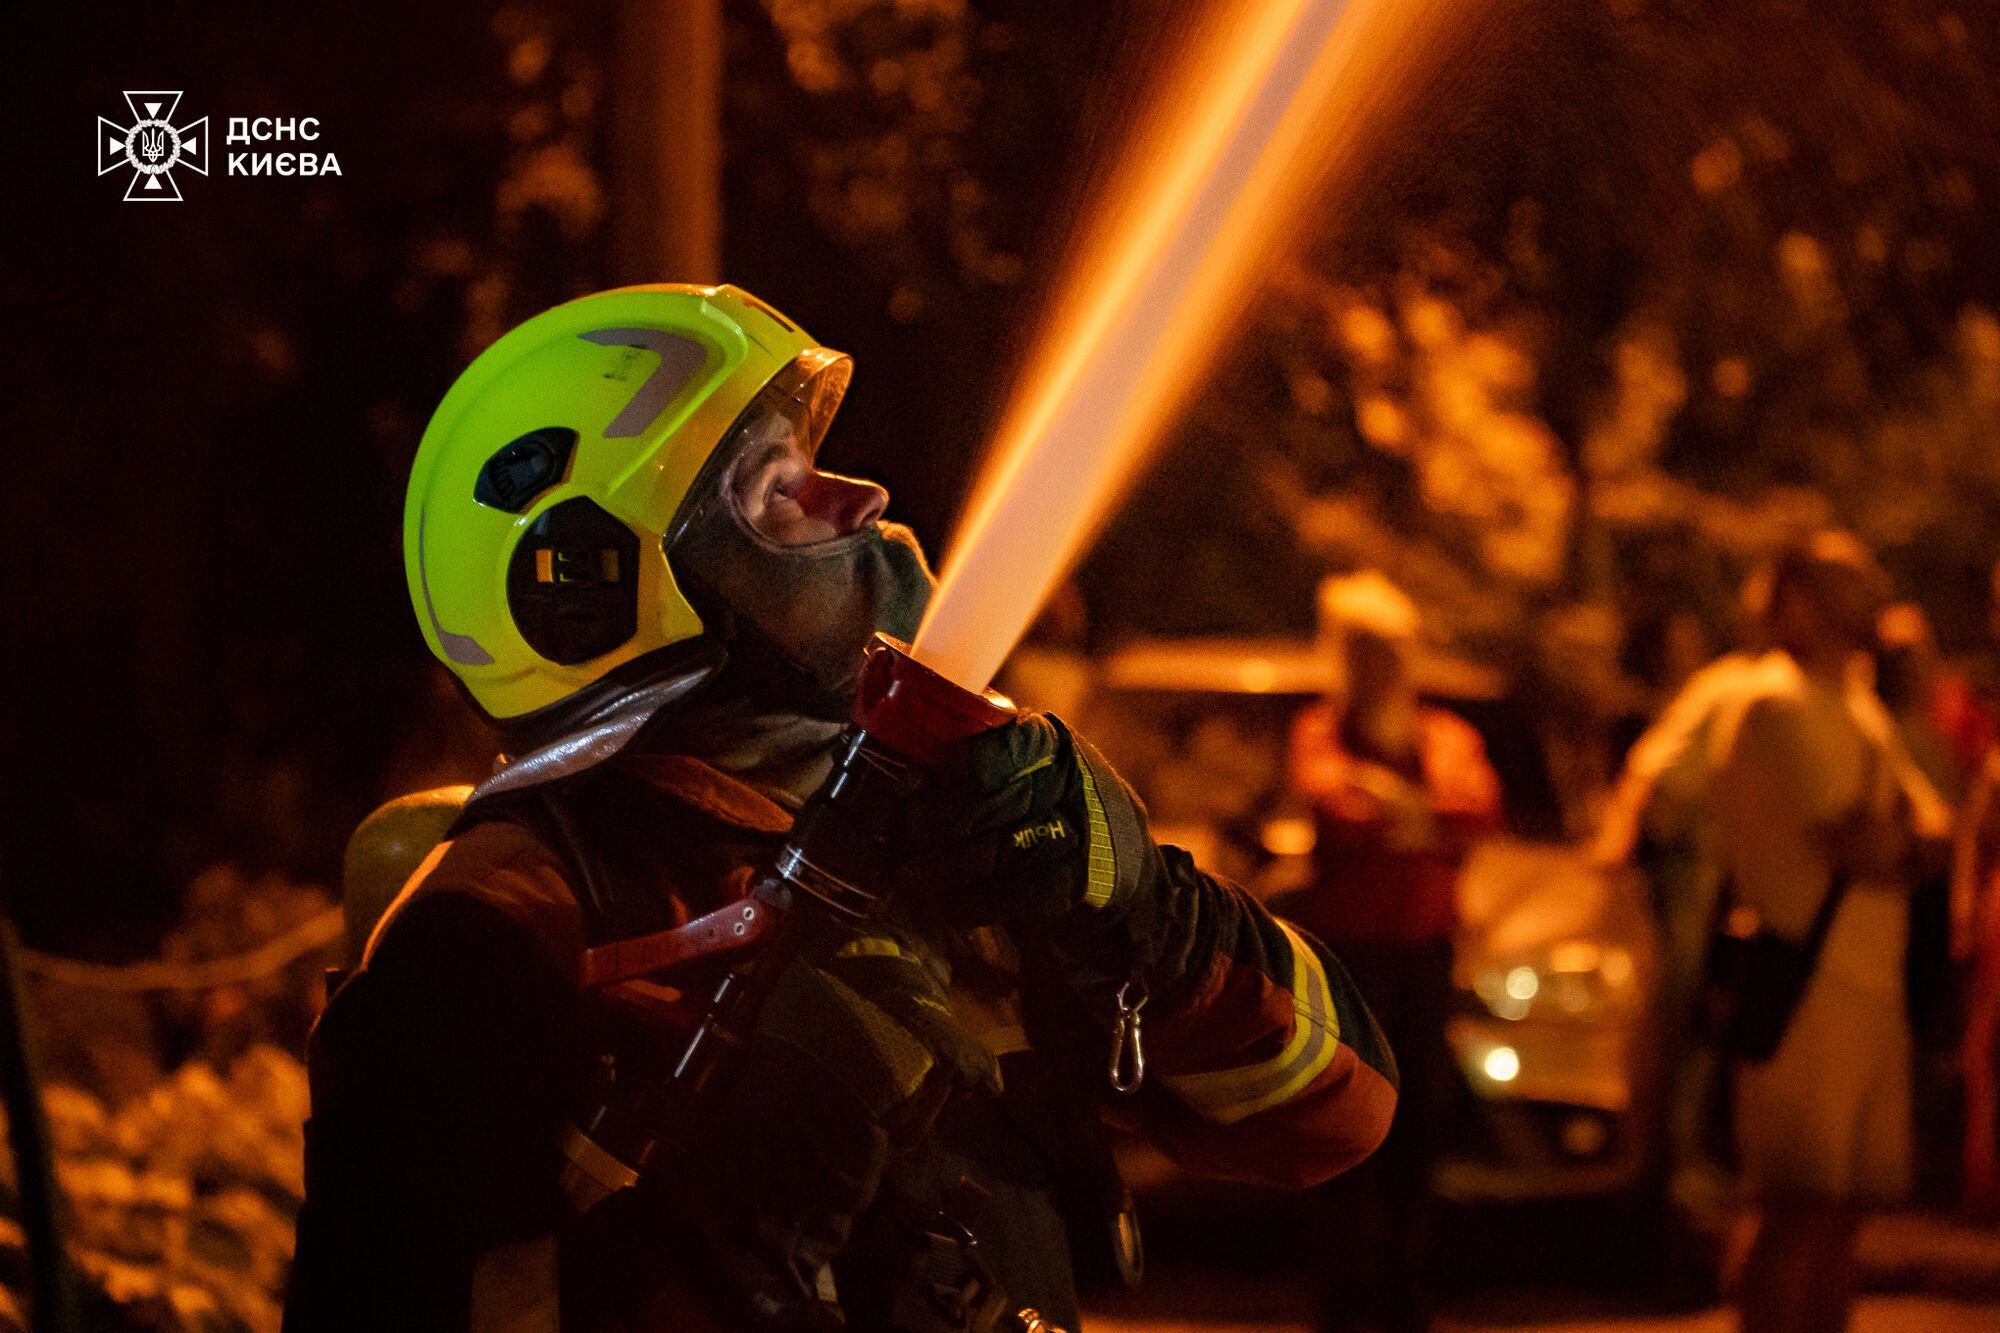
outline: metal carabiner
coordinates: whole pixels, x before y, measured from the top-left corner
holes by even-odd
[[[1144,985],[1135,978],[1123,984],[1117,994],[1117,1012],[1108,1068],[1110,1087],[1119,1094],[1132,1094],[1143,1084],[1145,1073],[1145,1057],[1142,1041],[1141,1013],[1148,999]]]

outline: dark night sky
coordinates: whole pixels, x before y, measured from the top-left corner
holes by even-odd
[[[13,601],[14,730],[12,892],[31,934],[71,922],[76,907],[171,911],[175,881],[215,855],[220,836],[257,832],[261,811],[220,809],[227,787],[315,753],[334,774],[294,806],[346,789],[379,753],[346,740],[380,728],[418,678],[398,609],[378,599],[396,576],[397,456],[370,411],[409,402],[450,373],[451,327],[433,311],[398,317],[387,301],[403,235],[476,199],[474,137],[409,133],[424,98],[408,90],[476,78],[482,33],[463,7],[420,7],[428,32],[379,5],[301,22],[273,11],[135,10],[117,21],[86,11],[38,12],[23,78],[13,81],[31,189],[15,195],[17,258],[8,265],[9,303],[34,330],[17,342],[35,499],[13,536],[51,562]],[[224,152],[222,111],[318,114],[347,174],[335,179],[189,180],[184,205],[123,204],[113,177],[97,179],[87,145],[97,114],[121,117],[126,86],[186,88],[185,112],[211,109],[211,154]]]

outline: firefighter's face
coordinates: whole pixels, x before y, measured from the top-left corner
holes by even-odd
[[[805,546],[847,537],[880,520],[890,499],[886,489],[875,483],[823,471],[816,466],[802,435],[782,417],[773,417],[769,426],[747,442],[743,454],[732,467],[727,481],[736,510],[763,537],[779,546]]]
[[[739,645],[746,660],[762,660],[769,703],[833,720],[844,720],[851,708],[852,688],[869,642],[877,630],[902,639],[913,636],[934,583],[919,546],[909,529],[882,519],[889,497],[881,486],[820,470],[802,413],[780,408],[749,421],[708,498],[675,533],[670,550],[677,573],[732,612],[739,625],[757,632]]]

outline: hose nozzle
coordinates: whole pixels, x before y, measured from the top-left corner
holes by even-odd
[[[907,643],[877,632],[867,652],[857,688],[853,722],[879,744],[925,767],[933,769],[949,765],[962,742],[1014,720],[1017,710],[1012,701],[992,690],[974,691],[961,686],[916,660]]]
[[[918,662],[903,643],[879,632],[868,650],[858,683],[854,719],[843,738],[833,771],[800,812],[790,834],[756,892],[780,918],[773,941],[720,982],[701,1026],[684,1050],[675,1077],[682,1086],[699,1093],[717,1078],[730,1053],[747,1041],[761,1006],[782,968],[818,922],[841,918],[863,922],[884,907],[883,886],[897,858],[897,812],[926,774],[950,767],[971,738],[1015,719],[1015,705],[995,692],[968,690]]]

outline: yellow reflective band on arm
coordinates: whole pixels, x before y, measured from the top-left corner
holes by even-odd
[[[1088,820],[1089,845],[1087,868],[1087,882],[1083,901],[1090,909],[1102,908],[1110,902],[1116,886],[1116,867],[1107,818],[1089,763],[1079,762],[1077,768],[1081,775]]]
[[[1339,1029],[1326,973],[1316,953],[1281,919],[1278,923],[1293,953],[1293,997],[1296,1024],[1291,1038],[1277,1055],[1257,1064],[1216,1072],[1163,1076],[1163,1082],[1193,1110],[1212,1121],[1229,1125],[1267,1108],[1284,1103],[1306,1088],[1331,1062],[1338,1049]]]

